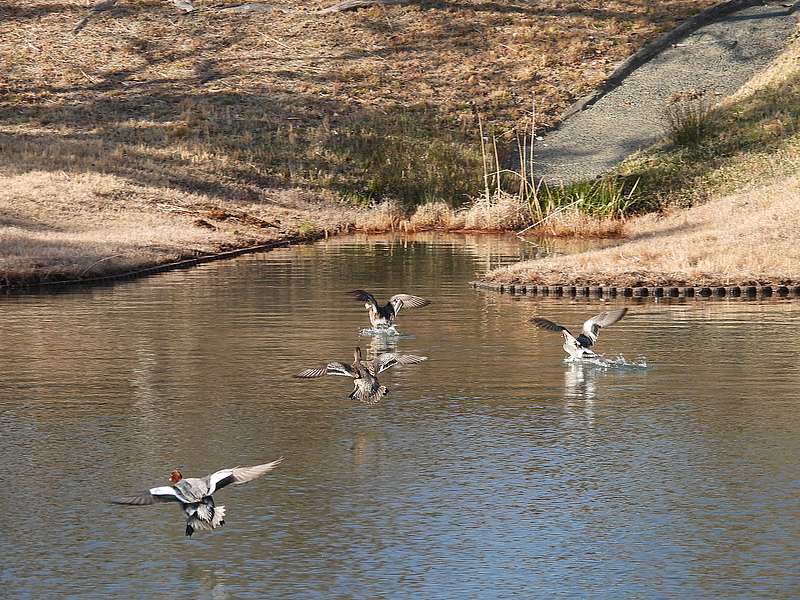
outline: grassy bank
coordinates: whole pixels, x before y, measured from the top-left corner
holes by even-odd
[[[710,4],[713,0],[542,1],[529,6],[506,2],[421,3],[321,16],[314,11],[331,3],[287,1],[264,13],[241,14],[227,10],[240,1],[195,2],[198,11],[185,15],[163,0],[120,1],[114,9],[94,15],[76,36],[69,33],[86,14],[85,0],[10,0],[0,5],[0,231],[0,282],[48,280],[113,273],[186,256],[321,231],[425,226],[423,215],[402,224],[404,212],[421,203],[442,202],[455,206],[483,189],[483,165],[477,116],[482,115],[485,134],[512,146],[516,128],[527,121],[532,95],[536,94],[539,125],[548,127],[573,100],[597,86],[616,64],[654,37]],[[459,218],[463,227],[485,227],[487,211],[503,212],[488,203]]]
[[[662,211],[621,222],[619,231],[627,240],[612,248],[523,263],[488,273],[489,281],[546,284],[683,285],[710,285],[797,284],[800,280],[800,210],[800,40],[796,40],[774,64],[718,106],[697,104],[676,121],[671,138],[623,163],[614,175],[624,182],[637,181],[636,194],[658,206]]]
[[[389,196],[409,206],[432,199],[461,201],[466,193],[482,189],[476,112],[483,113],[487,133],[510,134],[526,117],[534,93],[538,99],[538,124],[549,127],[574,99],[594,89],[616,64],[649,40],[707,6],[714,0],[591,0],[579,3],[545,0],[529,6],[507,2],[421,3],[321,16],[313,12],[332,3],[285,1],[267,13],[240,14],[224,10],[241,3],[237,0],[197,1],[198,11],[184,16],[163,0],[132,0],[94,17],[75,37],[68,33],[86,12],[86,0],[43,1],[11,0],[0,7],[0,49],[5,69],[0,101],[2,134],[24,144],[17,151],[7,142],[8,164],[32,164],[48,169],[76,169],[168,180],[173,186],[237,197],[258,188],[278,185],[330,190],[362,203]]]

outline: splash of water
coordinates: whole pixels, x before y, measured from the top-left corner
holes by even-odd
[[[405,336],[396,329],[395,325],[392,325],[388,327],[364,328],[359,331],[359,335],[367,337],[392,336]]]
[[[621,354],[614,358],[608,358],[602,355],[598,355],[591,357],[582,358],[568,357],[563,360],[567,364],[586,364],[595,366],[604,369],[617,369],[621,370],[625,369],[634,370],[647,369],[648,365],[645,357],[637,357],[637,359],[629,361]]]

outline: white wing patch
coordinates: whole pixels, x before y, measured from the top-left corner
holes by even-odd
[[[224,479],[232,475],[234,470],[230,469],[224,469],[214,473],[209,476],[209,490],[207,495],[212,495],[216,490],[217,484]]]
[[[148,490],[152,496],[172,496],[176,498],[182,502],[189,503],[190,501],[183,497],[177,489],[171,486],[162,486],[158,487],[155,487]]]

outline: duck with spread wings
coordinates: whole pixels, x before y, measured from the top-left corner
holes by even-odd
[[[301,379],[318,378],[327,375],[345,376],[353,378],[354,388],[349,398],[372,404],[378,402],[389,390],[378,381],[377,376],[381,373],[395,366],[415,364],[425,361],[428,357],[413,355],[403,355],[395,353],[383,353],[378,355],[371,361],[363,360],[360,348],[356,347],[354,351],[354,359],[352,365],[344,362],[330,362],[319,367],[304,370],[294,376]]]
[[[590,318],[583,325],[582,332],[576,337],[564,326],[544,318],[536,317],[530,320],[537,327],[544,330],[556,332],[561,332],[564,339],[563,349],[573,358],[593,358],[599,356],[591,348],[597,341],[600,329],[612,325],[624,317],[627,312],[627,307],[601,313]]]
[[[376,299],[371,293],[359,289],[349,292],[354,298],[364,302],[364,306],[368,311],[370,322],[375,329],[386,329],[393,326],[396,317],[402,308],[414,308],[423,307],[431,303],[430,301],[417,296],[406,294],[397,294],[391,297],[386,305],[381,306]]]
[[[185,535],[191,537],[196,530],[212,530],[224,526],[226,510],[224,505],[216,505],[212,495],[228,485],[240,485],[261,477],[275,468],[282,462],[283,457],[272,462],[248,467],[238,467],[220,470],[201,478],[184,478],[180,470],[176,469],[171,472],[169,479],[171,485],[154,487],[135,495],[113,498],[111,502],[117,504],[140,506],[171,502],[179,503],[187,517]]]

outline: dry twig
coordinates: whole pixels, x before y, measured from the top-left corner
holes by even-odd
[[[354,10],[377,5],[383,6],[390,5],[395,5],[412,3],[415,0],[345,0],[331,7],[317,11],[317,15],[324,15]]]
[[[109,10],[115,6],[118,0],[102,0],[89,8],[88,13],[82,20],[78,22],[72,32],[76,36],[88,23],[91,18],[98,13]]]

